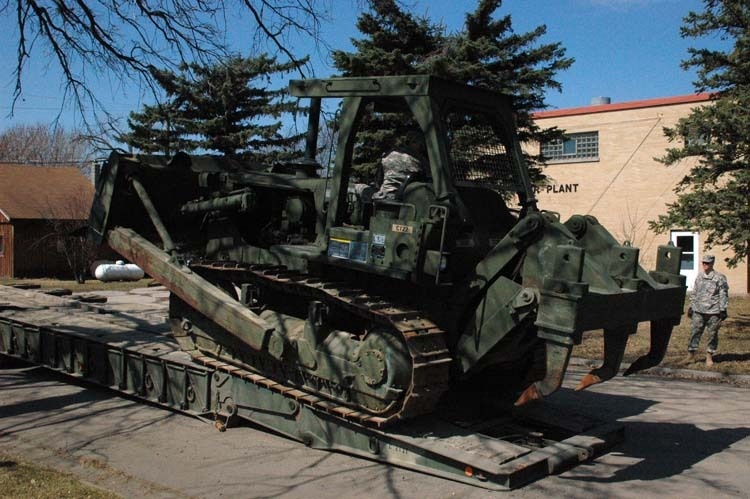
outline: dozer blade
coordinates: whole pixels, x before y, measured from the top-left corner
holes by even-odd
[[[646,355],[642,356],[632,363],[628,369],[623,374],[624,377],[658,365],[664,358],[672,332],[674,323],[671,319],[662,319],[651,322],[650,339],[650,350]]]
[[[604,382],[612,378],[617,374],[623,358],[629,335],[628,328],[604,329],[604,358],[603,363],[600,367],[593,370],[583,377],[576,389],[576,391],[584,390],[590,386]]]

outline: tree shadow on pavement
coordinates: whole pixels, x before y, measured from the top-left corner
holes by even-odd
[[[713,356],[714,363],[729,362],[739,362],[750,361],[750,353],[726,353],[722,354],[717,354]]]
[[[20,434],[31,429],[37,430],[69,421],[79,421],[84,425],[86,420],[82,415],[87,417],[105,415],[126,409],[137,411],[144,405],[155,406],[161,409],[165,408],[149,401],[143,400],[122,392],[115,392],[105,387],[43,368],[33,368],[22,370],[24,378],[15,379],[0,386],[0,391],[11,389],[15,386],[32,385],[39,389],[38,396],[27,400],[17,400],[10,403],[0,404],[0,436]],[[109,436],[137,431],[140,428],[175,416],[178,413],[167,408],[164,414],[145,423],[130,424],[127,416],[119,416],[125,421],[119,427],[114,423],[105,434],[83,442],[83,446],[101,436]],[[64,387],[61,393],[47,392],[45,387],[56,388]],[[75,447],[68,445],[69,450]],[[106,402],[103,406],[97,405]]]
[[[91,403],[92,397],[90,393],[83,391],[81,392],[50,396],[40,399],[22,401],[3,406],[1,411],[0,418],[6,418],[35,413],[56,411],[70,406]]]

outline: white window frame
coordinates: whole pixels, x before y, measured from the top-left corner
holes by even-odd
[[[544,157],[544,161],[549,164],[599,161],[599,135],[598,131],[590,131],[586,132],[581,132],[565,134],[564,139],[558,139],[545,143],[540,146],[540,154]]]

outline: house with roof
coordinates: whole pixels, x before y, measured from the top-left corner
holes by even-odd
[[[562,221],[574,214],[592,215],[620,241],[627,241],[640,249],[640,258],[645,267],[651,269],[655,264],[657,246],[671,242],[682,248],[681,270],[690,288],[700,268],[700,262],[705,251],[705,235],[686,227],[673,227],[666,233],[657,234],[650,230],[649,222],[667,213],[668,205],[678,199],[674,189],[698,161],[697,156],[668,167],[656,160],[678,144],[669,142],[663,131],[664,127],[674,127],[679,119],[688,116],[693,108],[711,104],[711,94],[704,93],[617,103],[612,103],[606,98],[595,99],[587,106],[538,112],[534,116],[535,123],[543,128],[556,127],[565,131],[565,139],[543,144],[525,144],[530,153],[543,153],[547,162],[544,172],[551,181],[537,190],[540,207],[560,214]],[[723,260],[728,255],[722,247],[709,249],[716,257],[716,268],[727,276],[732,294],[750,292],[750,267],[747,261],[734,268],[728,268]],[[693,140],[701,138],[686,137],[682,140]]]
[[[86,224],[94,190],[92,183],[77,167],[53,167],[0,164],[0,277],[67,276],[71,274],[59,237],[55,237],[55,232]]]

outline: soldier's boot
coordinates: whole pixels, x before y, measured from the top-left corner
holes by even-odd
[[[680,364],[685,365],[692,363],[696,360],[696,352],[694,351],[689,351],[687,355],[680,362]]]
[[[706,356],[705,365],[708,367],[712,367],[714,364],[713,357],[711,352],[707,352]]]

